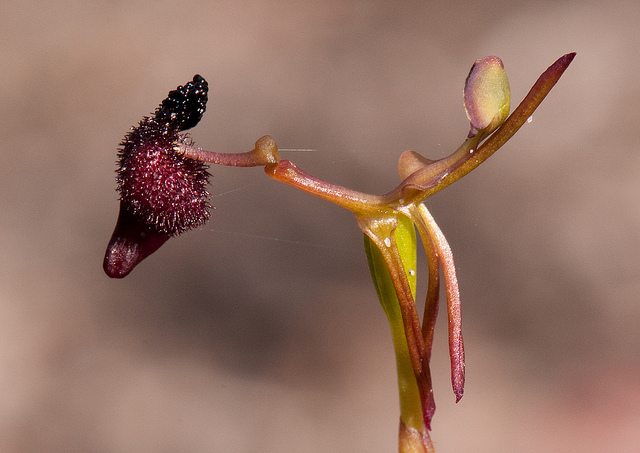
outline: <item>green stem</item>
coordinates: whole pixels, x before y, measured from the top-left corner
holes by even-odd
[[[385,237],[391,241],[377,245],[377,240],[382,236],[374,235],[375,240],[365,234],[364,243],[373,280],[380,302],[385,312],[391,329],[396,359],[400,404],[401,420],[405,425],[422,433],[426,431],[421,401],[423,400],[417,378],[425,373],[416,373],[416,360],[420,361],[421,370],[424,365],[421,360],[423,356],[419,351],[420,347],[415,344],[415,336],[412,332],[406,333],[405,326],[412,330],[413,322],[406,322],[406,312],[400,299],[412,298],[416,288],[416,278],[415,271],[417,263],[415,241],[415,232],[410,220],[401,215],[398,227],[390,228],[389,235]],[[398,293],[396,281],[398,276],[394,276],[389,272],[387,253],[381,251],[392,247],[401,248],[398,252],[407,270],[403,271],[409,294]]]

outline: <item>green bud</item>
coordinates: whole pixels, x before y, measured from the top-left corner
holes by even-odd
[[[473,137],[481,131],[488,135],[501,125],[509,115],[510,105],[510,87],[502,61],[498,57],[490,56],[475,61],[465,82],[464,95],[464,103],[467,116],[471,124],[471,129],[468,137]]]

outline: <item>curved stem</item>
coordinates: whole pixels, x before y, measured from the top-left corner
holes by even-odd
[[[266,135],[257,140],[253,150],[245,153],[220,153],[209,151],[193,146],[186,142],[179,143],[174,148],[175,151],[192,159],[219,165],[242,167],[264,166],[278,162],[280,158],[275,140],[270,136]]]
[[[189,158],[204,162],[226,166],[245,167],[263,166],[265,163],[256,158],[255,152],[251,151],[243,153],[219,153],[205,150],[194,146],[184,144],[180,144],[175,147],[176,152],[184,155]]]
[[[393,209],[385,205],[383,197],[364,193],[333,184],[327,182],[313,176],[297,167],[294,163],[288,160],[282,160],[276,164],[265,166],[265,173],[275,180],[280,181],[343,207],[357,214],[372,213],[374,214],[383,212],[392,213]]]

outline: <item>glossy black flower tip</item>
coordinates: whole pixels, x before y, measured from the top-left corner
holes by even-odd
[[[104,259],[103,266],[105,273],[112,278],[122,278],[126,276],[143,260],[154,252],[171,237],[157,232],[137,220],[126,208],[121,201],[117,223],[107,248]]]
[[[191,81],[184,86],[180,86],[175,90],[171,91],[155,112],[155,119],[159,122],[166,122],[179,131],[183,131],[196,126],[201,119],[206,109],[206,105],[208,98],[208,83],[204,78],[196,74]]]

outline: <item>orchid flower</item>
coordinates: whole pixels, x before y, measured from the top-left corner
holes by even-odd
[[[194,146],[183,131],[196,125],[204,111],[207,98],[207,84],[201,76],[195,76],[192,82],[171,92],[151,118],[146,118],[126,136],[121,146],[118,185],[120,196],[120,215],[104,259],[104,271],[111,277],[123,277],[170,238],[202,224],[208,219],[207,163],[239,167],[262,166],[269,177],[351,210],[364,234],[364,245],[376,291],[390,324],[396,357],[400,402],[399,452],[432,452],[433,446],[428,433],[435,408],[429,363],[439,299],[441,273],[446,291],[451,379],[456,402],[464,395],[465,359],[461,325],[460,295],[452,251],[443,234],[423,202],[428,197],[469,173],[507,142],[528,119],[559,79],[576,55],[572,52],[557,60],[540,76],[524,99],[510,115],[510,88],[502,61],[494,56],[479,59],[473,65],[464,85],[464,106],[471,126],[467,136],[458,149],[443,159],[431,160],[413,151],[406,151],[399,158],[398,169],[401,183],[384,195],[366,194],[326,182],[305,172],[289,160],[281,159],[275,140],[269,136],[260,137],[252,151],[244,153],[219,153],[207,151]],[[424,313],[421,321],[415,303],[417,284],[417,230],[427,255],[428,281]]]

